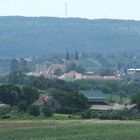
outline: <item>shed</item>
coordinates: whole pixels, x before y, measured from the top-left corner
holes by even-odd
[[[86,97],[88,98],[88,102],[91,104],[107,104],[107,99],[105,94],[100,90],[81,90],[80,92]]]

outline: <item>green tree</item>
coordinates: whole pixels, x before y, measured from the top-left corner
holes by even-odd
[[[39,98],[39,94],[38,90],[32,87],[28,87],[26,86],[22,88],[22,92],[21,96],[23,101],[25,101],[29,104],[31,104],[36,100]]]
[[[42,113],[43,113],[45,117],[49,117],[53,116],[54,111],[49,107],[45,105],[42,109]]]
[[[134,95],[134,97],[133,95],[131,100],[132,102],[133,103],[137,104],[137,107],[140,111],[140,93],[137,94]]]
[[[26,112],[28,108],[28,103],[26,101],[22,101],[18,104],[18,108],[20,112]]]
[[[40,111],[39,107],[35,105],[31,105],[28,109],[28,113],[32,116],[39,116],[40,115]]]
[[[0,101],[6,104],[8,104],[12,106],[15,105],[17,105],[19,101],[21,96],[21,92],[19,87],[14,85],[1,85],[0,88]]]

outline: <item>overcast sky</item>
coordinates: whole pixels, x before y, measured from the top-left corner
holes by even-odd
[[[140,0],[4,0],[0,0],[0,16],[13,15],[32,16],[47,16],[60,17],[64,17],[65,13],[65,2],[67,1],[68,5],[68,17],[78,17],[94,19],[103,18],[123,19],[133,19],[140,20]]]

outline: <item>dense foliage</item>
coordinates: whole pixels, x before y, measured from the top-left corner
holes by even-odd
[[[40,111],[39,107],[35,105],[31,105],[28,109],[29,114],[32,116],[39,116],[40,115]]]
[[[49,117],[53,116],[54,112],[50,107],[46,106],[45,105],[42,109],[42,112],[45,117]]]
[[[18,104],[19,103],[25,101],[28,105],[33,103],[37,98],[38,100],[39,94],[39,93],[37,89],[30,87],[25,86],[21,87],[14,85],[10,85],[6,84],[8,85],[0,85],[0,101],[6,104],[8,104],[12,106],[17,106]]]
[[[136,119],[140,117],[140,114],[138,112],[136,113],[133,112],[132,114],[131,110],[124,109],[126,110],[117,110],[103,111],[99,112],[101,111],[97,112],[99,111],[87,110],[82,112],[81,114],[81,118],[86,119],[94,119],[109,120],[127,120]]]
[[[140,86],[139,82],[133,82],[129,83],[125,81],[99,81],[101,80],[97,81],[96,80],[90,81],[91,80],[87,81],[81,80],[82,81],[77,81],[74,83],[78,85],[76,86],[80,87],[78,88],[83,90],[86,89],[99,89],[103,91],[104,93],[109,94],[113,94],[126,96],[130,96],[139,92],[140,90]]]
[[[132,103],[138,104],[137,105],[137,107],[140,111],[140,93],[138,93],[132,96]]]
[[[43,17],[0,17],[0,30],[1,34],[0,45],[0,55],[7,58],[7,53],[9,57],[27,56],[34,55],[32,56],[38,55],[61,54],[66,52],[66,48],[72,50],[76,49],[85,52],[96,52],[104,54],[130,54],[134,56],[139,55],[140,33],[139,31],[140,27],[140,21],[111,20],[99,20],[75,19],[70,18],[70,19]],[[9,25],[10,22],[10,27]]]

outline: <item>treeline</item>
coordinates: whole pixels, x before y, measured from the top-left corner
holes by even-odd
[[[11,85],[7,84],[5,85],[0,85],[0,101],[5,104],[7,104],[11,106],[18,106],[18,104],[22,102],[26,102],[27,106],[31,104],[37,99],[38,99],[40,94],[39,95],[39,91],[36,88],[30,87],[25,86],[21,87],[15,85],[9,84]]]
[[[110,81],[89,81],[79,80],[81,81],[77,81],[73,82],[79,87],[79,89],[85,90],[86,89],[99,89],[103,91],[104,93],[109,94],[118,94],[118,95],[122,94],[127,96],[131,96],[132,95],[140,92],[140,83],[138,82],[133,82],[129,83],[124,81],[112,81],[114,80]]]
[[[14,72],[16,73],[12,73],[6,77],[0,77],[0,83],[4,83],[22,85],[26,85],[37,88],[41,90],[48,90],[57,89],[66,92],[77,92],[80,90],[95,89],[102,90],[104,93],[109,94],[122,94],[128,96],[130,96],[134,94],[139,93],[140,89],[140,85],[139,82],[129,82],[129,83],[125,81],[113,81],[92,80],[86,81],[88,80],[83,80],[72,82],[67,82],[57,79],[49,79],[42,77],[44,76],[36,77],[31,76],[29,77],[20,72]]]

